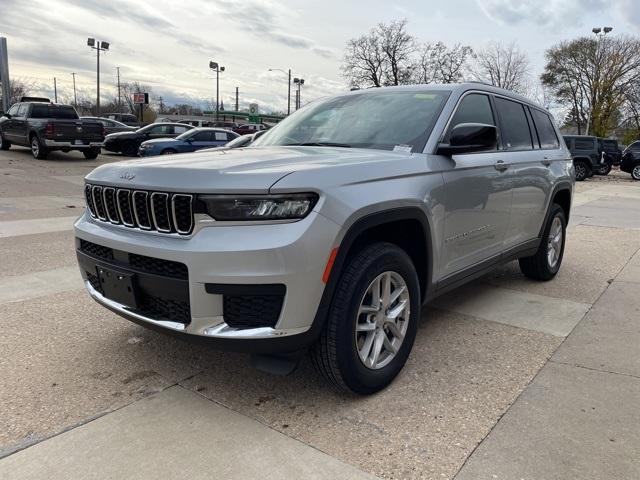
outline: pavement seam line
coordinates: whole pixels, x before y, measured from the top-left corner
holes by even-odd
[[[572,363],[558,361],[551,359],[548,360],[548,363],[553,363],[559,365],[570,366],[568,367],[578,368],[601,373],[606,374],[610,374],[628,377],[634,378],[640,380],[640,375],[637,375],[607,370],[600,369]]]
[[[208,401],[220,406],[230,411],[243,416],[251,420],[255,421],[269,429],[274,431],[286,437],[314,450],[337,460],[359,471],[361,471],[375,478],[377,477],[370,472],[363,470],[358,467],[339,458],[313,445],[304,442],[298,438],[292,436],[277,429],[258,418],[253,417],[232,408],[232,407],[214,399],[210,398],[195,390],[183,385],[178,382],[178,386],[190,392],[195,393]]]

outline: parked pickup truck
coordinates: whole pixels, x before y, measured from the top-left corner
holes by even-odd
[[[60,150],[67,152],[74,150],[82,151],[86,159],[96,159],[100,151],[104,137],[104,127],[100,122],[91,120],[80,120],[74,106],[51,103],[39,102],[21,102],[13,105],[0,119],[0,150],[7,150],[13,145],[30,147],[35,159],[45,159],[50,151]]]

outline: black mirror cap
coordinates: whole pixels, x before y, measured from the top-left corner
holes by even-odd
[[[440,144],[438,148],[438,154],[447,155],[494,150],[497,148],[497,128],[493,125],[477,123],[463,123],[455,126],[451,131],[449,144]]]

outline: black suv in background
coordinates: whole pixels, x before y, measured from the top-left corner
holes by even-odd
[[[565,135],[563,137],[572,156],[576,174],[576,181],[582,181],[596,174],[600,174],[602,156],[597,137],[591,136]]]
[[[91,120],[81,120],[73,106],[39,101],[34,102],[20,102],[13,105],[0,119],[0,150],[7,150],[13,145],[30,147],[35,159],[45,159],[50,151],[60,150],[66,152],[73,150],[81,151],[87,159],[96,159],[100,151],[104,137],[104,129],[102,123]]]
[[[640,180],[640,140],[634,142],[625,149],[623,153],[622,160],[620,166],[620,170],[631,174],[632,178],[635,180]]]
[[[616,139],[606,138],[598,138],[598,146],[605,163],[606,164],[600,166],[600,174],[608,175],[612,165],[618,166],[621,162],[622,156],[622,151]]]

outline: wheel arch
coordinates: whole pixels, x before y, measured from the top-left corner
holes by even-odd
[[[567,182],[563,182],[556,185],[552,191],[551,195],[549,196],[549,200],[546,211],[545,217],[540,229],[538,237],[542,238],[544,230],[549,218],[553,204],[556,203],[563,209],[567,223],[569,220],[572,201],[572,196],[573,192],[571,183]]]
[[[312,330],[319,335],[321,328],[325,321],[342,271],[349,255],[364,245],[377,241],[388,241],[402,247],[412,259],[419,277],[422,300],[426,299],[432,290],[433,249],[432,232],[429,220],[424,211],[417,206],[392,208],[364,215],[351,224],[340,242],[334,262],[313,322]],[[408,235],[418,235],[417,238]]]

